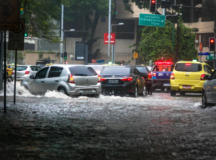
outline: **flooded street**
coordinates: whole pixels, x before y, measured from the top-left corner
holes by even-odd
[[[98,98],[84,97],[72,98],[57,92],[49,92],[41,96],[35,96],[30,94],[18,85],[18,89],[17,93],[23,92],[17,95],[17,103],[13,105],[12,87],[8,87],[7,94],[7,113],[3,114],[3,94],[0,92],[0,155],[1,159],[95,159],[101,160],[105,159],[122,160],[137,159],[162,160],[189,159],[216,160],[216,140],[215,136],[216,130],[216,107],[213,106],[205,109],[201,108],[201,94],[189,94],[184,97],[177,96],[172,98],[169,93],[154,92],[152,96],[149,95],[145,97],[140,96],[137,98],[129,97],[107,96],[101,96]]]

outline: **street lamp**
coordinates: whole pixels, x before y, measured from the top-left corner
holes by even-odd
[[[116,63],[115,62],[115,44],[113,44],[112,47],[112,64]],[[125,24],[121,22],[117,24],[111,24],[111,33],[112,31],[112,26],[118,26],[123,25]]]

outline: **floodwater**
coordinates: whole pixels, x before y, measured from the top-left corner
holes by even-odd
[[[216,140],[215,136],[216,130],[216,107],[213,106],[205,109],[201,109],[201,95],[197,94],[190,94],[183,97],[180,96],[172,97],[167,93],[156,92],[145,97],[139,96],[138,98],[113,96],[101,96],[98,98],[94,98],[82,96],[77,98],[69,97],[59,92],[51,91],[39,96],[32,95],[17,83],[17,103],[13,105],[13,85],[8,84],[7,91],[7,114],[3,114],[3,93],[0,92],[0,157],[4,158],[43,159],[111,159],[119,160],[136,159],[148,159],[153,160],[166,159],[195,159],[216,160]]]

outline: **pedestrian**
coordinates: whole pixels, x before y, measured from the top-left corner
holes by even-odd
[[[121,65],[125,65],[125,63],[122,59],[121,64]]]

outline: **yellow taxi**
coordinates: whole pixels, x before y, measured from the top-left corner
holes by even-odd
[[[180,96],[184,96],[186,92],[202,92],[203,85],[206,80],[204,80],[204,76],[206,75],[210,75],[212,74],[212,70],[210,66],[207,63],[194,61],[180,61],[176,63],[176,64],[170,78],[171,92],[170,91],[171,96],[175,96],[177,92],[180,92]]]

